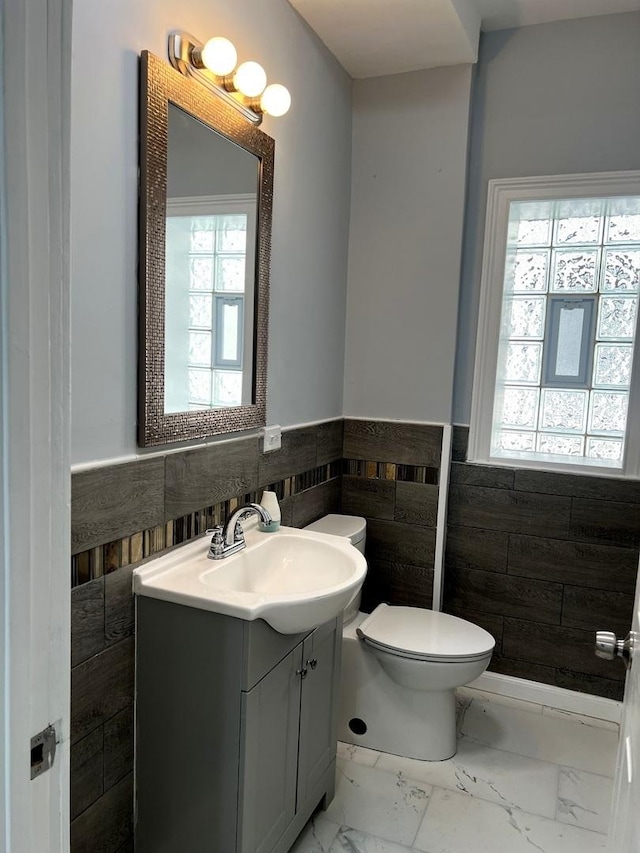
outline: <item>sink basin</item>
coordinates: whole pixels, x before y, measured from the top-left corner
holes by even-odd
[[[162,599],[247,620],[262,619],[282,634],[303,633],[337,616],[362,586],[366,572],[366,562],[362,554],[346,539],[326,534],[283,527],[275,533],[263,533],[254,528],[245,530],[247,548],[219,561],[208,560],[209,537],[200,538],[144,565],[133,572],[133,587],[136,594]]]

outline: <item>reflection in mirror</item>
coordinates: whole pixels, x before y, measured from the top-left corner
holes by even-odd
[[[148,447],[262,427],[266,421],[269,273],[273,187],[274,141],[225,102],[145,50],[141,57],[140,146],[140,328],[138,402],[138,444]]]
[[[259,159],[236,145],[170,102],[168,109],[167,190],[165,264],[165,413],[247,405],[253,402],[255,259]]]

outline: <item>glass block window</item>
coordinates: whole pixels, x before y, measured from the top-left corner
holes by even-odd
[[[625,446],[640,287],[640,196],[621,198],[591,198],[509,202],[509,210],[490,452],[491,457],[523,458],[621,467]]]
[[[245,275],[247,240],[247,216],[243,214],[210,214],[190,217],[189,233],[188,333],[189,337],[188,374],[189,405],[191,409],[242,405],[243,347]]]

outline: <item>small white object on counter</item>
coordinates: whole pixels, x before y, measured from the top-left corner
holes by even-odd
[[[262,532],[275,532],[280,527],[281,519],[281,511],[277,496],[275,492],[268,490],[264,490],[261,499],[260,504],[269,514],[272,520],[269,525],[260,525]]]

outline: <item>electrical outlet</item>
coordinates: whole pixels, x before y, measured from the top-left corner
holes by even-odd
[[[281,427],[278,425],[273,425],[264,428],[264,434],[263,451],[266,453],[281,449]]]

